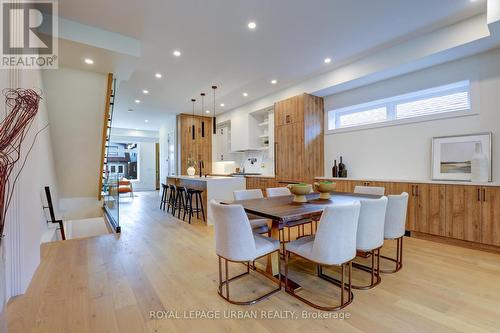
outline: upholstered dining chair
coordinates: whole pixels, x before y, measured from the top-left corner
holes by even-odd
[[[275,281],[278,287],[269,292],[252,300],[246,301],[237,301],[230,298],[229,283],[243,276],[250,274],[250,263],[256,262],[255,260],[279,251],[279,241],[253,233],[246,213],[241,205],[226,205],[220,204],[212,200],[210,204],[215,227],[215,242],[219,263],[219,279],[218,294],[227,301],[233,304],[242,305],[247,305],[254,304],[281,290],[281,276],[278,272],[278,278],[266,276]],[[246,264],[246,272],[233,277],[229,279],[228,262],[233,262]],[[225,279],[222,278],[222,261],[224,262]],[[266,274],[257,269],[254,271]],[[222,287],[225,287],[225,294]],[[279,266],[277,271],[280,272]]]
[[[328,311],[335,311],[343,308],[352,302],[353,296],[351,289],[351,283],[352,261],[356,255],[356,240],[360,210],[360,202],[356,202],[346,205],[333,205],[326,207],[322,215],[316,235],[304,237],[293,241],[287,244],[285,258],[285,291],[303,302],[317,309]],[[288,273],[289,269],[288,265],[290,253],[312,262],[316,264],[319,277],[340,287],[340,305],[334,306],[324,306],[316,304],[297,294],[288,285]],[[340,283],[322,272],[321,266],[341,266],[341,279]],[[347,269],[347,284],[345,283],[344,278],[346,274]],[[347,298],[345,295],[347,291]]]
[[[391,261],[395,263],[395,270],[381,270],[382,273],[394,273],[400,270],[403,265],[403,239],[405,232],[405,227],[408,203],[408,193],[404,192],[399,195],[389,195],[387,205],[384,229],[384,236],[385,240],[396,240],[396,259],[381,255],[381,258]]]
[[[310,235],[314,234],[313,225],[313,221],[316,226],[316,221],[309,219],[303,219],[301,220],[287,223],[287,225],[280,229],[280,238],[283,243],[290,242],[291,238],[290,232],[292,228],[297,228],[297,238],[301,237],[306,236],[305,229],[305,225],[310,224]],[[266,191],[267,197],[287,196],[292,194],[287,187],[275,187],[273,188],[267,188]],[[288,238],[285,238],[285,230],[287,230],[287,234]]]
[[[267,223],[272,223],[267,219],[261,218],[257,216],[252,215],[248,215],[249,220],[253,230],[258,233],[261,234],[267,233],[270,237],[270,229]],[[233,191],[233,196],[236,201],[244,200],[257,199],[264,198],[262,191],[259,189],[250,189],[246,190],[237,190]]]
[[[377,195],[384,195],[385,193],[385,189],[384,187],[368,186],[355,186],[354,193],[360,194]]]
[[[383,245],[384,241],[384,234],[385,218],[388,199],[384,196],[379,199],[363,199],[359,201],[361,205],[357,233],[356,249],[359,256],[367,258],[371,256],[371,266],[368,267],[358,263],[354,262],[352,266],[358,268],[371,274],[369,285],[353,285],[353,289],[360,289],[364,290],[373,288],[381,282],[380,272],[379,268],[380,262],[380,249]]]

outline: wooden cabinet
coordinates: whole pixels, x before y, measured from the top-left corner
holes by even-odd
[[[412,230],[420,232],[443,236],[445,235],[445,202],[446,187],[444,185],[426,184],[412,184],[409,202],[411,202],[409,212],[410,216],[408,226]]]
[[[483,187],[480,189],[481,207],[481,242],[487,244],[500,246],[500,187]]]
[[[324,175],[324,150],[323,143],[324,139],[323,132],[324,116],[323,99],[319,97],[306,94],[302,94],[277,103],[275,105],[275,172],[277,181],[286,182],[305,182],[312,183],[317,175]]]
[[[413,232],[419,236],[431,235],[449,238],[459,241],[478,243],[478,247],[483,246],[500,246],[500,186],[482,186],[447,184],[392,182],[354,180],[331,178],[336,184],[336,191],[343,192],[353,192],[356,185],[365,186],[380,186],[385,188],[386,195],[396,195],[405,192],[409,194],[406,229]]]
[[[266,189],[268,188],[275,187],[279,186],[276,182],[275,178],[259,177],[246,177],[246,188],[249,189],[261,189],[263,193],[264,196],[266,196]]]
[[[204,167],[203,174],[212,173],[212,118],[208,117],[184,114],[177,115],[178,132],[179,158],[179,168],[178,173],[182,175],[186,175],[188,157],[192,157],[196,162],[195,169],[199,174],[198,161],[202,160],[204,163]],[[195,136],[194,141],[192,135],[192,125],[194,125],[195,131]]]
[[[335,190],[338,192],[352,192],[351,187],[351,181],[345,180],[336,180],[334,181],[336,185]]]
[[[447,185],[446,188],[446,236],[457,239],[477,242],[481,241],[481,188],[477,186],[469,186]]]

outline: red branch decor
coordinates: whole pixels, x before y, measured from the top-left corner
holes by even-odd
[[[21,158],[21,149],[22,143],[28,132],[39,109],[39,104],[41,97],[38,93],[31,89],[4,89],[3,94],[6,99],[6,116],[0,124],[0,242],[4,230],[6,214],[11,202],[15,185],[24,166],[28,156],[35,143],[35,139],[22,162],[21,168],[16,174],[12,174],[15,165]]]

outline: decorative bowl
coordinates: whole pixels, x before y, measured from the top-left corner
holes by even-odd
[[[334,191],[336,187],[336,183],[327,181],[323,181],[325,182],[318,182],[314,183],[314,189],[318,192],[320,193],[320,199],[324,199],[326,200],[331,198],[331,197],[330,193]]]
[[[309,184],[299,183],[301,184],[290,184],[287,186],[291,193],[295,195],[293,201],[296,202],[303,203],[307,202],[306,194],[308,194],[312,192],[312,186],[313,185]]]

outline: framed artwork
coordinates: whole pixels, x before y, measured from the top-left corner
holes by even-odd
[[[491,133],[484,133],[454,136],[434,137],[432,140],[432,176],[433,180],[471,181],[472,171],[472,164],[473,156],[480,157],[488,162],[481,164],[488,169],[483,171],[487,174],[485,181],[491,181],[492,150],[491,143],[492,134]]]

